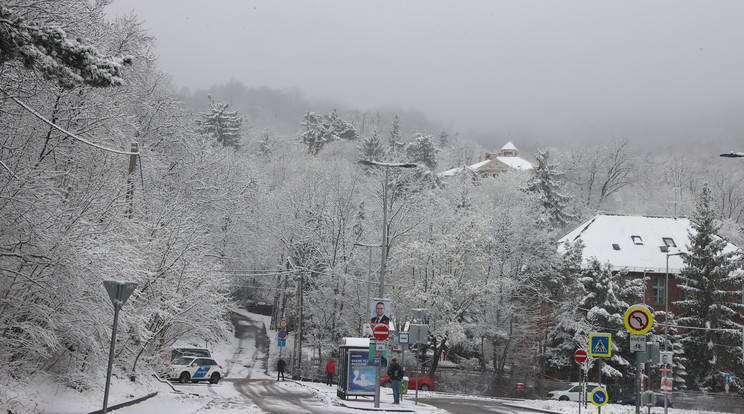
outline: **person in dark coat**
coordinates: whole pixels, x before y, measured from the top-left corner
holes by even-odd
[[[404,372],[401,366],[397,363],[397,359],[393,357],[392,362],[388,367],[387,374],[390,377],[394,400],[393,404],[399,404],[401,380],[403,380]]]
[[[284,357],[280,357],[277,363],[277,380],[278,382],[281,375],[281,380],[283,381],[285,380],[284,375],[284,371],[286,367],[286,363],[283,358]]]

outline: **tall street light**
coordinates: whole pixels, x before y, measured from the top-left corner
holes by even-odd
[[[385,167],[385,179],[383,191],[383,221],[382,225],[381,260],[380,272],[379,293],[380,300],[384,298],[384,293],[386,266],[387,240],[388,239],[387,218],[387,199],[389,172],[389,168],[414,168],[418,165],[411,163],[387,163],[368,160],[361,160],[358,162],[365,165]],[[375,392],[374,407],[379,409],[380,403],[380,387],[381,367],[379,364],[376,369]]]
[[[665,290],[665,313],[664,334],[665,338],[664,351],[668,352],[669,345],[668,334],[668,329],[670,321],[669,312],[669,260],[669,256],[684,256],[687,254],[683,252],[669,253],[667,246],[662,246],[662,252],[664,252],[666,256]],[[668,393],[664,393],[664,413],[667,414],[668,400]],[[669,375],[669,371],[665,371],[664,376]]]
[[[380,245],[369,244],[363,243],[355,243],[354,246],[367,247],[369,256],[368,263],[368,267],[367,290],[367,298],[366,302],[365,307],[370,305],[371,273],[372,247],[376,248],[383,247]]]

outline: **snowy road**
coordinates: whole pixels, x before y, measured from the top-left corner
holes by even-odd
[[[239,339],[238,345],[232,357],[227,363],[226,371],[228,379],[263,378],[268,374],[268,360],[269,348],[268,339],[265,326],[263,321],[246,314],[232,313],[231,320],[235,328],[235,337]]]

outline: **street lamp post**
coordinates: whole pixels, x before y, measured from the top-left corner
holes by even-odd
[[[414,168],[418,165],[411,163],[387,163],[368,160],[360,160],[359,163],[374,166],[380,166],[385,168],[385,178],[383,190],[383,216],[382,231],[380,276],[379,289],[379,297],[384,299],[384,288],[386,268],[387,241],[388,237],[387,214],[387,199],[389,171],[390,167],[399,168]],[[379,364],[376,369],[375,392],[374,407],[379,409],[380,403],[380,387],[381,367]]]
[[[367,290],[367,298],[365,307],[370,305],[371,278],[371,272],[372,250],[373,247],[378,248],[382,246],[380,245],[369,244],[363,243],[354,243],[355,246],[367,247],[369,256],[368,261],[368,267]]]
[[[665,311],[664,334],[665,338],[664,349],[665,352],[668,352],[669,344],[668,334],[669,320],[669,292],[668,294],[669,286],[669,256],[682,256],[687,254],[683,252],[671,253],[668,252],[668,247],[662,250],[666,256],[665,290]],[[666,414],[668,409],[668,393],[664,393],[664,413]],[[664,371],[664,376],[670,375],[670,371]]]

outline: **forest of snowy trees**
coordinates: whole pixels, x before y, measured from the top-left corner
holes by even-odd
[[[233,102],[219,96],[180,96],[153,56],[153,41],[135,17],[105,18],[105,1],[45,0],[29,2],[10,0],[0,5],[0,233],[0,365],[3,372],[0,390],[21,387],[41,375],[83,390],[103,381],[114,309],[102,285],[103,280],[135,281],[139,286],[120,313],[114,373],[135,380],[150,375],[159,362],[158,350],[180,340],[199,344],[231,336],[230,309],[246,303],[267,302],[289,322],[292,335],[302,323],[304,346],[329,352],[342,337],[357,335],[368,315],[367,276],[371,269],[373,293],[377,287],[380,251],[375,247],[370,270],[368,245],[380,245],[384,170],[360,164],[359,159],[417,163],[416,169],[389,169],[386,291],[398,321],[408,320],[411,308],[429,308],[430,344],[419,356],[434,375],[439,357],[446,349],[452,362],[486,372],[494,386],[520,367],[559,375],[567,373],[577,340],[592,330],[622,331],[620,316],[639,296],[639,284],[597,262],[581,270],[580,246],[567,246],[565,255],[558,255],[556,241],[569,229],[599,210],[631,214],[687,215],[699,219],[701,237],[712,231],[743,247],[744,165],[733,160],[698,157],[700,151],[654,154],[621,138],[598,138],[594,147],[542,148],[531,156],[535,172],[515,172],[477,181],[466,175],[440,179],[436,172],[480,161],[486,150],[455,131],[423,130],[404,116],[386,116],[347,110],[297,108],[294,134]],[[722,258],[702,240],[691,240],[693,255],[683,276],[691,281],[715,279],[713,291],[739,288],[737,256]],[[688,366],[694,366],[704,343],[726,346],[726,357],[743,366],[740,335],[728,333],[703,335],[688,332],[677,341]],[[742,330],[741,307],[731,295],[717,294],[705,309],[715,308],[716,327]],[[629,352],[619,350],[608,366],[615,376],[632,375]],[[687,387],[716,389],[720,384],[708,378],[690,377]],[[687,302],[702,298],[703,282],[690,282]],[[736,391],[741,389],[742,367],[732,372]],[[200,111],[189,110],[182,101],[203,102]],[[705,326],[705,320],[691,313],[686,322]],[[494,136],[494,147],[501,147],[508,139]]]

